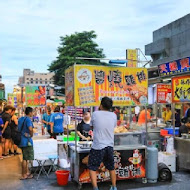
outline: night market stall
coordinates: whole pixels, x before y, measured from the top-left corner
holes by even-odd
[[[189,149],[190,143],[190,137],[189,132],[190,126],[185,126],[186,124],[187,123],[183,123],[184,121],[182,121],[182,124],[184,126],[187,128],[187,131],[183,133],[180,134],[180,137],[175,137],[175,146],[177,157],[177,166],[179,170],[181,168],[190,169],[190,153]],[[187,104],[185,103],[190,103],[190,75],[185,75],[183,76],[177,77],[173,77],[172,80],[172,100],[173,104],[178,103]],[[174,126],[173,130],[175,131],[175,122],[173,122],[173,126]],[[187,119],[187,116],[185,116],[185,120]]]
[[[67,69],[65,74],[66,78],[65,84],[66,90],[66,106],[74,106],[75,110],[75,117],[77,112],[77,108],[88,106],[92,108],[100,105],[101,98],[105,96],[112,98],[115,107],[128,107],[143,106],[145,107],[145,112],[147,112],[146,108],[148,97],[147,93],[148,81],[147,69],[143,68],[110,67],[102,66],[79,65],[75,65]],[[140,127],[130,119],[127,122],[122,124],[115,129],[115,140],[114,151],[115,167],[117,176],[117,180],[122,180],[140,178],[144,178],[146,175],[145,163],[146,157],[146,146],[144,145],[146,140],[146,123],[143,128]],[[76,135],[75,138],[75,143],[68,143],[71,165],[71,178],[78,183],[80,188],[83,183],[89,183],[91,182],[88,168],[87,167],[90,149],[92,142],[77,142]],[[102,164],[97,172],[98,181],[101,182],[110,180],[109,172]],[[77,120],[75,120],[75,135],[77,134]]]

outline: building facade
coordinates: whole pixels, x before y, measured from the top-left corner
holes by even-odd
[[[153,60],[153,62],[151,66],[156,66],[165,63],[188,57],[190,57],[190,14],[187,15],[153,32],[153,42],[145,46],[145,54],[151,56]]]
[[[24,76],[20,77],[19,76],[18,85],[47,85],[54,84],[54,73],[36,73],[33,71],[29,69],[24,69],[23,71],[23,75]]]

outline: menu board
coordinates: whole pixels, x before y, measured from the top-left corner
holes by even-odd
[[[145,105],[148,103],[148,74],[146,68],[137,68],[115,67],[98,66],[82,65],[74,65],[72,72],[70,67],[66,72],[66,76],[69,76],[68,73],[74,77],[74,79],[71,83],[69,77],[66,77],[66,104],[76,106],[99,106],[102,98],[106,96],[112,99],[115,106]],[[73,72],[74,74],[70,73]]]
[[[171,84],[157,84],[157,103],[162,103],[171,104],[172,100],[171,93]]]

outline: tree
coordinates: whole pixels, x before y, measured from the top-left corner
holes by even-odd
[[[55,84],[60,85],[64,85],[65,83],[65,79],[63,78],[65,74],[65,70],[70,66],[71,66],[75,63],[80,64],[103,65],[106,65],[98,60],[79,60],[74,58],[78,57],[99,58],[104,58],[105,56],[103,53],[103,49],[99,48],[97,43],[93,40],[97,38],[95,31],[83,31],[85,32],[71,34],[70,36],[66,35],[65,37],[60,37],[61,42],[59,47],[58,48],[58,57],[53,61],[49,67],[49,71],[55,73],[55,78],[54,76]]]

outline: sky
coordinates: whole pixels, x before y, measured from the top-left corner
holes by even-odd
[[[28,68],[38,72],[47,72],[48,67],[57,55],[57,48],[60,42],[60,36],[70,35],[75,32],[78,32],[94,30],[98,36],[96,41],[103,50],[107,58],[124,58],[126,49],[140,48],[144,53],[144,46],[152,41],[152,32],[157,29],[189,13],[190,0],[158,0],[160,1],[147,0],[62,0],[0,0],[0,73],[3,79],[2,81],[5,85],[7,93],[13,91],[13,85],[18,84],[18,77],[21,76],[24,68]]]

